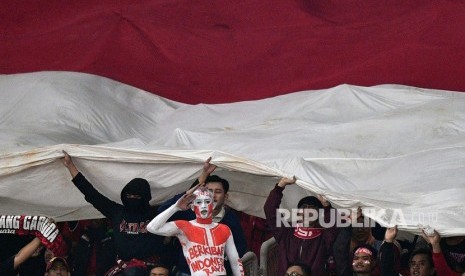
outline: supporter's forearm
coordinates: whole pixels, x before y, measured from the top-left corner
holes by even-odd
[[[41,244],[41,242],[39,238],[35,237],[35,238],[20,250],[16,255],[14,259],[14,267],[15,269],[33,255],[33,254]]]
[[[202,172],[198,178],[197,181],[202,184],[205,183],[206,179],[208,178],[209,174],[208,172],[202,171]]]
[[[431,246],[432,244],[432,249],[433,253],[441,253],[441,248],[439,243],[432,243]]]
[[[267,220],[272,220],[274,224],[276,220],[276,215],[277,217],[276,211],[279,207],[281,203],[281,200],[283,196],[283,190],[285,189],[276,185],[272,191],[270,192],[268,197],[264,205],[264,209],[265,215]]]
[[[111,219],[113,214],[117,208],[118,204],[114,202],[105,196],[95,189],[93,185],[86,179],[82,173],[78,173],[72,180],[74,184],[86,198],[84,199],[90,203],[105,216]]]
[[[68,169],[72,178],[76,177],[76,176],[79,172],[79,171],[74,165],[69,167],[68,168]]]
[[[441,252],[439,253],[433,252],[432,257],[434,265],[437,275],[448,275],[452,276],[455,275],[459,275],[459,274],[450,269],[442,253]]]
[[[278,223],[277,210],[280,206],[283,195],[283,188],[276,185],[274,189],[270,193],[265,203],[264,208],[265,215],[267,223],[275,238],[279,243],[281,236],[285,231],[286,227],[280,224],[278,228]]]

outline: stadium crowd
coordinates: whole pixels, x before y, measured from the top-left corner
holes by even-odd
[[[63,165],[69,170],[74,185],[82,192],[85,199],[103,214],[104,218],[88,220],[56,222],[49,218],[29,216],[0,216],[0,259],[0,275],[51,275],[91,276],[96,275],[154,275],[158,276],[179,275],[245,275],[249,273],[243,267],[241,259],[249,250],[259,257],[263,243],[271,238],[275,240],[278,258],[271,263],[275,270],[260,273],[269,276],[377,275],[386,276],[402,275],[421,276],[433,275],[440,276],[465,275],[465,236],[441,238],[437,230],[425,231],[420,235],[409,235],[400,240],[397,226],[383,227],[376,223],[375,226],[354,226],[350,222],[346,227],[322,226],[318,217],[307,218],[303,215],[303,220],[287,227],[276,226],[278,212],[285,188],[296,183],[296,178],[282,178],[270,192],[264,207],[265,219],[239,212],[226,205],[230,183],[225,179],[212,174],[217,167],[207,159],[200,176],[185,193],[175,195],[159,206],[150,206],[150,185],[145,179],[137,178],[130,181],[121,191],[121,204],[111,200],[95,189],[74,164],[71,157],[64,151]],[[329,218],[333,207],[322,195],[303,197],[295,206],[304,215],[306,210],[320,210],[324,220]],[[360,207],[356,212],[347,217],[347,221],[361,222],[366,220]]]

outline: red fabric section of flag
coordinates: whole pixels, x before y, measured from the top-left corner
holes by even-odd
[[[465,37],[463,33],[465,6],[462,1],[437,0],[391,1],[345,1],[307,0],[285,1],[278,0],[262,1],[257,0],[234,2],[224,0],[212,1],[169,1],[153,0],[141,2],[133,1],[75,1],[64,4],[58,1],[26,1],[13,4],[3,3],[0,8],[0,73],[5,74],[49,70],[77,71],[104,76],[140,88],[167,98],[187,103],[216,103],[258,99],[303,90],[328,88],[344,83],[367,86],[382,84],[400,84],[430,88],[465,91],[465,81],[462,77],[465,67]]]

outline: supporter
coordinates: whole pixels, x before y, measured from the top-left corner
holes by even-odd
[[[463,273],[465,270],[465,236],[455,236],[453,237],[446,237],[442,239],[440,243],[441,249],[443,253],[447,263],[454,271]]]
[[[146,226],[151,219],[156,215],[156,210],[149,205],[151,197],[150,185],[145,179],[137,178],[132,179],[121,191],[121,200],[123,205],[117,203],[106,197],[96,190],[88,180],[78,170],[68,154],[64,152],[63,164],[69,171],[73,178],[72,180],[75,185],[84,195],[86,200],[90,203],[106,217],[111,220],[118,259],[117,264],[112,270],[112,275],[116,275],[123,270],[127,273],[132,270],[133,275],[144,275],[148,274],[147,262],[159,262],[163,242],[162,237],[152,234],[147,231]]]
[[[30,258],[41,245],[41,240],[36,237],[35,238],[18,251],[19,252],[6,260],[0,263],[0,275],[5,276],[16,275],[16,271],[20,265]]]
[[[212,214],[214,207],[213,195],[205,186],[201,186],[192,193],[187,193],[180,198],[176,203],[158,215],[148,224],[147,229],[152,233],[169,236],[175,236],[179,239],[183,249],[184,255],[189,265],[191,275],[226,275],[226,270],[224,266],[224,257],[226,253],[232,268],[233,275],[244,275],[242,264],[236,249],[231,231],[227,225],[219,223],[213,222],[212,218]],[[179,220],[167,222],[170,217],[179,210],[187,210],[191,202],[196,215],[196,219],[189,221]]]
[[[67,262],[64,258],[58,257],[53,257],[47,264],[45,276],[69,276],[70,272],[69,267]]]
[[[371,227],[372,221],[364,217],[362,213],[362,209],[358,207],[357,211],[353,214],[357,224],[353,228],[352,219],[352,214],[348,219],[347,223],[350,224],[346,227],[340,228],[336,239],[333,246],[334,257],[336,265],[336,269],[337,275],[352,275],[353,271],[353,264],[352,260],[354,249],[358,246],[370,245],[372,247],[378,252],[380,249],[383,241],[375,238],[373,234],[373,230],[382,230],[380,226],[376,228]],[[396,246],[394,262],[395,269],[397,272],[400,268],[400,255],[401,249],[400,245],[397,241],[393,241]],[[375,266],[372,274],[380,274],[379,267]]]
[[[210,175],[216,168],[216,166],[210,163],[211,158],[208,158],[204,163],[201,175],[198,178],[191,189],[186,193],[192,193],[192,191],[196,189],[199,183],[206,183],[205,185],[213,194],[213,198],[215,206],[212,214],[213,222],[225,224],[230,228],[234,239],[235,246],[240,257],[244,255],[247,250],[247,244],[239,219],[236,215],[233,210],[226,206],[225,203],[229,196],[229,182],[221,177],[214,175]],[[179,244],[174,248],[177,252],[176,270],[179,275],[189,275],[190,270]],[[192,220],[196,218],[195,213],[190,209],[177,212],[170,218],[170,221],[177,220]],[[181,193],[166,201],[159,207],[158,212],[160,213],[176,203],[185,193]],[[226,268],[229,275],[231,272],[230,267],[226,262]]]
[[[394,266],[395,254],[395,246],[393,242],[398,234],[397,226],[393,227],[387,228],[385,235],[385,241],[381,247],[380,256],[381,254],[380,263],[382,276],[396,276],[400,274],[395,270]],[[436,273],[432,257],[431,250],[428,248],[418,248],[411,253],[409,264],[409,271],[411,276],[427,276],[436,275]]]
[[[310,267],[305,264],[301,263],[291,263],[288,267],[285,274],[283,275],[288,276],[311,276],[311,271]]]
[[[170,271],[169,267],[162,264],[155,264],[150,271],[150,276],[170,276]]]
[[[362,225],[360,226],[352,227],[352,230],[350,242],[350,251],[352,251],[356,246],[364,244],[369,244],[378,251],[380,248],[383,241],[382,240],[377,240],[372,233],[373,227],[366,225],[367,219],[362,215],[357,216],[357,224]],[[361,208],[360,211],[361,213]]]
[[[90,223],[84,231],[74,250],[73,263],[72,265],[73,269],[73,276],[103,276],[113,265],[116,259],[116,255],[113,237],[107,226],[107,219],[95,219],[90,221]]]
[[[336,227],[326,228],[322,228],[318,222],[318,218],[306,225],[294,227],[279,227],[276,225],[277,221],[277,211],[280,205],[283,195],[283,191],[287,185],[291,185],[295,183],[297,179],[282,178],[269,195],[265,203],[264,209],[268,225],[269,225],[278,244],[279,250],[278,275],[284,275],[289,264],[295,262],[301,262],[310,266],[313,275],[317,276],[326,275],[326,263],[331,253],[331,248],[337,233]],[[300,200],[297,206],[302,212],[307,208],[315,210],[324,209],[325,218],[330,218],[330,203],[322,197],[317,198],[312,196],[308,196]],[[304,221],[308,219],[304,218]]]
[[[16,275],[17,272],[26,273],[29,275],[37,275],[37,272],[43,271],[44,262],[39,262],[29,263],[33,266],[37,266],[38,269],[32,273],[29,273],[31,268],[30,266],[26,267],[21,267],[21,271],[18,270],[19,266],[29,260],[35,255],[40,255],[42,251],[41,245],[42,245],[58,256],[66,256],[68,253],[68,247],[56,224],[53,219],[44,216],[22,215],[0,215],[0,232],[17,236],[30,237],[36,237],[26,245],[15,255],[10,257],[0,264],[0,275]],[[36,262],[41,260],[36,258]]]
[[[458,272],[456,272],[451,269],[448,265],[444,256],[440,245],[441,239],[439,233],[435,230],[431,235],[427,235],[423,231],[422,237],[431,245],[432,249],[432,257],[434,265],[436,271],[438,276],[451,276],[462,275]]]
[[[352,268],[353,274],[349,275],[359,276],[363,276],[378,275],[380,274],[374,271],[377,266],[377,250],[369,244],[364,245],[360,245],[356,246],[353,250],[352,264]]]
[[[435,271],[434,263],[432,257],[431,251],[427,248],[419,248],[412,252],[409,264],[410,271],[410,275],[417,276],[422,276],[437,275]]]

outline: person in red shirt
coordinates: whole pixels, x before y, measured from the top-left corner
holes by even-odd
[[[438,232],[435,229],[432,234],[428,235],[423,232],[422,237],[431,245],[432,249],[432,257],[437,276],[457,276],[461,274],[452,270],[448,265],[445,258],[440,245],[441,238]]]

